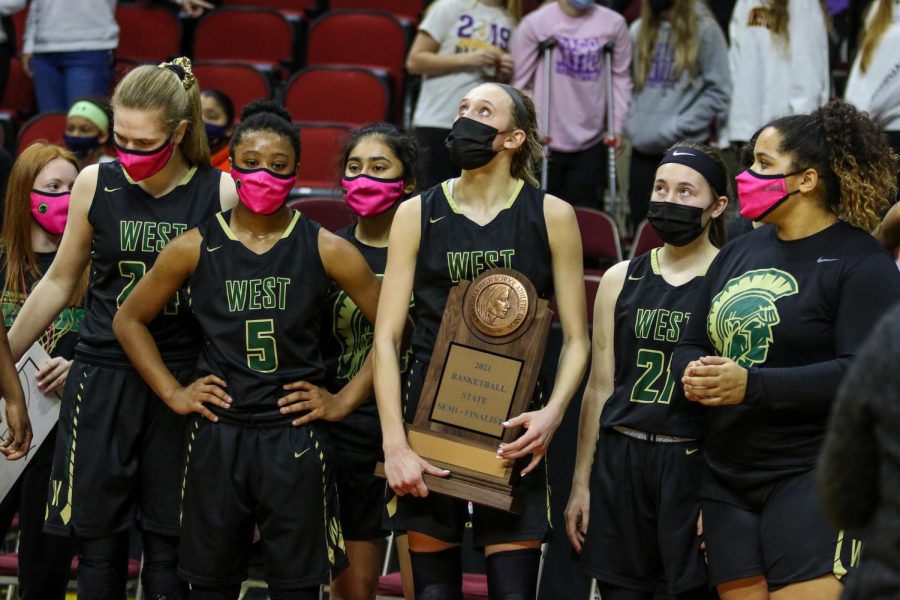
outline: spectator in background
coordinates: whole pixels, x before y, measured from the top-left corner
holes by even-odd
[[[87,166],[101,162],[111,162],[113,158],[105,154],[105,147],[109,139],[111,116],[111,111],[108,100],[104,97],[87,98],[76,101],[68,111],[64,140],[66,145],[76,156],[80,170]]]
[[[859,110],[867,112],[869,116],[887,135],[889,144],[896,152],[900,152],[900,0],[874,0],[866,16],[862,43],[854,61],[845,91],[845,99],[856,106]]]
[[[10,61],[11,57],[16,51],[14,38],[10,38],[9,34],[12,28],[0,27],[0,98],[2,98],[8,77]],[[0,0],[0,17],[7,17],[23,9],[26,4],[26,0]]]
[[[234,107],[230,98],[222,92],[210,89],[201,92],[202,116],[211,153],[211,165],[224,172],[230,172],[230,142],[234,128]]]
[[[40,0],[31,3],[26,23],[22,61],[25,71],[33,78],[39,112],[64,111],[79,97],[104,96],[109,94],[113,75],[113,52],[118,46],[119,28],[115,20],[115,7],[118,0]],[[174,0],[188,14],[195,17],[214,6],[205,0]]]
[[[512,54],[515,66],[513,86],[530,90],[538,108],[539,126],[551,149],[547,191],[576,205],[598,208],[599,194],[607,170],[603,168],[606,155],[604,139],[606,132],[607,92],[603,73],[604,65],[603,47],[608,42],[614,42],[613,65],[614,125],[617,148],[621,143],[621,132],[631,95],[632,84],[629,69],[631,61],[631,41],[625,19],[618,13],[585,0],[559,0],[544,5],[523,19],[513,39]],[[550,82],[543,81],[542,55],[538,45],[551,38],[558,42],[551,55],[552,64]],[[546,85],[551,85],[549,113],[549,124],[542,120],[548,109],[542,106]]]
[[[720,135],[720,143],[745,142],[766,123],[778,117],[808,113],[827,102],[829,95],[830,81],[826,11],[819,0],[737,0],[731,20],[729,62],[734,85],[727,124]]]
[[[834,527],[856,530],[866,528],[873,533],[866,547],[859,571],[849,582],[843,599],[889,600],[900,597],[900,530],[897,525],[900,514],[896,500],[900,494],[900,392],[900,306],[895,306],[874,328],[839,389],[822,452],[817,478],[819,492],[825,514]]]
[[[57,252],[66,223],[70,192],[78,172],[76,157],[66,149],[43,142],[37,142],[25,148],[15,163],[5,204],[6,222],[2,236],[2,258],[0,307],[5,327],[11,326],[33,288],[49,268]],[[19,514],[19,597],[46,600],[64,600],[75,546],[73,539],[44,533],[43,527],[57,431],[55,425],[34,453],[25,469],[0,504],[0,539],[4,539],[14,515]],[[87,282],[86,272],[65,306],[52,322],[38,342],[53,357],[38,371],[39,388],[47,394],[61,393],[69,370],[84,312],[81,307]]]
[[[412,121],[414,131],[428,152],[424,177],[419,189],[424,189],[458,175],[460,171],[451,162],[444,141],[457,114],[458,102],[470,89],[484,81],[508,82],[512,75],[512,62],[508,52],[515,25],[521,17],[521,0],[437,0],[429,6],[407,57],[406,67],[411,74],[423,76],[421,90]]]
[[[646,216],[657,168],[667,149],[678,141],[706,142],[710,139],[712,124],[725,119],[732,87],[724,35],[702,0],[643,0],[642,17],[631,26],[634,43],[634,93],[624,128],[632,144],[630,170],[629,195],[632,224],[636,227]]]

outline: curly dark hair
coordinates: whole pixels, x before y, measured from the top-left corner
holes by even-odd
[[[374,137],[391,149],[403,166],[403,180],[406,185],[414,185],[413,194],[419,191],[419,187],[423,179],[423,165],[425,157],[425,151],[419,142],[417,137],[395,125],[388,123],[372,123],[352,130],[344,141],[341,155],[338,163],[339,177],[344,174],[350,154],[355,147],[364,139],[368,137]]]
[[[844,101],[834,100],[809,115],[798,115],[780,118],[766,125],[776,129],[782,136],[779,151],[792,154],[792,170],[812,168],[817,171],[827,205],[841,218],[853,225],[872,232],[879,224],[885,212],[894,201],[897,193],[896,175],[900,158],[889,146],[883,133],[866,115]]]
[[[245,134],[256,131],[268,131],[286,138],[291,144],[295,152],[296,164],[299,164],[301,151],[299,133],[297,127],[293,125],[291,113],[282,105],[269,99],[258,99],[250,103],[242,110],[239,123],[235,129],[231,142],[231,155],[234,159],[234,150],[241,142]]]

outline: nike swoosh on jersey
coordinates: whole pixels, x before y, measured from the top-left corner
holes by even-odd
[[[121,187],[117,188],[111,188],[104,186],[104,192],[111,193],[122,189]]]
[[[210,253],[214,252],[223,247],[223,245],[219,245],[219,246],[212,248],[211,248],[207,246],[206,248],[207,252],[211,252]]]
[[[840,260],[837,258],[828,258],[820,257],[817,259],[817,263],[831,262]]]
[[[628,278],[628,280],[633,281],[638,281],[644,278],[644,276],[636,277],[632,276],[634,275],[629,275]]]
[[[309,447],[301,452],[294,452],[294,458],[297,459],[301,458],[305,453],[309,451]]]
[[[686,449],[685,452],[686,455],[691,455],[697,452],[698,452],[699,448],[696,448],[692,449]]]
[[[438,222],[446,217],[446,215],[436,218],[429,218],[429,223],[433,224]]]

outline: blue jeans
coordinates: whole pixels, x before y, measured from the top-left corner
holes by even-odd
[[[67,111],[76,99],[89,96],[109,96],[113,73],[113,61],[112,50],[96,50],[64,52],[35,53],[30,62],[39,112],[58,111]]]

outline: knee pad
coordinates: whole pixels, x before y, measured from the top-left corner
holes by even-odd
[[[271,600],[318,600],[319,596],[319,586],[289,589],[270,586],[268,590],[269,596]]]
[[[174,536],[167,536],[143,531],[143,554],[144,558],[141,579],[147,600],[184,600],[187,596],[187,585],[180,580],[177,574],[178,552],[179,539]]]
[[[598,589],[603,600],[653,600],[654,596],[654,592],[645,592],[628,589],[597,581]]]
[[[533,548],[498,552],[486,557],[488,587],[490,600],[535,600],[537,591],[537,577],[541,556],[541,549]]]
[[[462,555],[460,546],[456,546],[437,552],[409,552],[412,565],[415,594],[416,600],[462,600]]]
[[[116,535],[98,538],[81,538],[77,539],[79,562],[77,576],[77,587],[78,597],[100,600],[120,600],[125,597],[128,559],[128,531]]]
[[[189,600],[236,600],[239,596],[241,587],[240,583],[215,587],[198,586],[192,585],[188,593]]]

